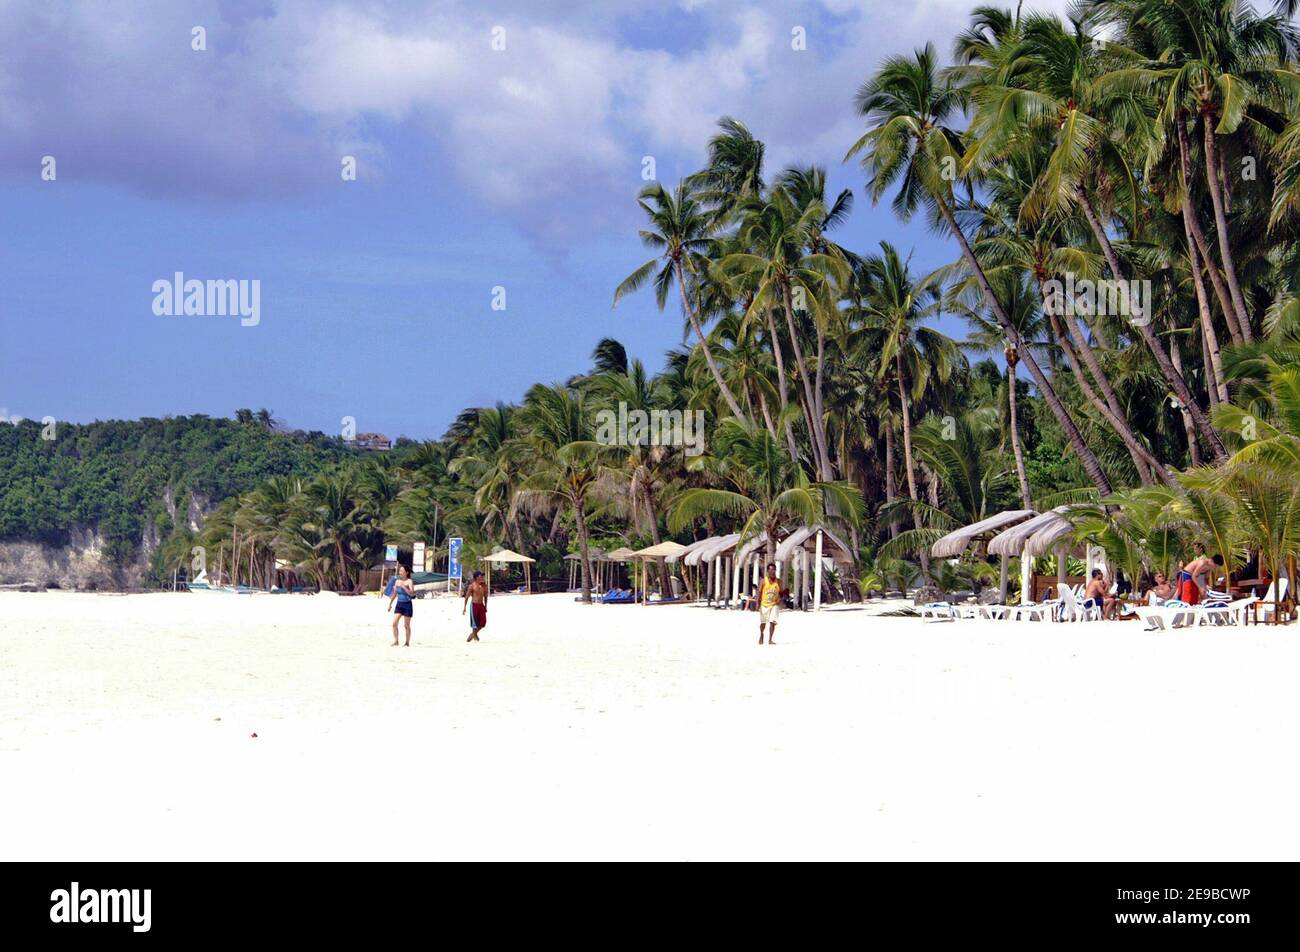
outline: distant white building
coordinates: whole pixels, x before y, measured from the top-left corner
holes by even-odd
[[[386,435],[379,433],[360,433],[350,440],[345,440],[345,444],[351,448],[369,451],[387,451],[391,449],[392,442]]]

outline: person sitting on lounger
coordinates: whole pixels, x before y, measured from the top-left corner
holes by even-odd
[[[1147,592],[1148,603],[1152,605],[1160,605],[1167,601],[1175,596],[1175,589],[1163,572],[1155,572],[1155,583]]]
[[[1112,617],[1117,609],[1119,599],[1109,597],[1108,592],[1109,587],[1101,569],[1094,569],[1084,593],[1083,609],[1096,608],[1103,618]]]

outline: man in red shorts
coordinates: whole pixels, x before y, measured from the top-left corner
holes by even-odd
[[[479,634],[486,625],[488,588],[481,571],[476,571],[470,584],[466,590],[463,602],[462,614],[465,614],[466,604],[469,603],[470,611],[471,634],[466,642],[474,642],[479,641]]]

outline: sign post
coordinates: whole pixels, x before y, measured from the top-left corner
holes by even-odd
[[[426,571],[425,562],[426,543],[422,542],[414,542],[413,548],[412,573]]]
[[[461,551],[463,544],[463,537],[453,537],[448,540],[449,550],[448,573],[448,592],[452,591],[453,581],[458,582],[462,579],[462,568],[460,558]]]
[[[395,573],[397,560],[398,548],[395,544],[386,544],[384,564],[381,570],[380,588],[381,592],[384,590],[387,574],[390,569]]]

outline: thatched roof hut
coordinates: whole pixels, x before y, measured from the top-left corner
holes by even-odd
[[[1019,556],[1026,552],[1031,556],[1041,556],[1051,551],[1061,543],[1071,540],[1075,530],[1073,525],[1065,516],[1071,509],[1067,506],[1060,506],[1050,511],[1040,514],[1000,533],[989,543],[988,550],[993,555]]]
[[[958,556],[969,547],[981,541],[988,541],[1010,527],[1023,523],[1039,515],[1036,511],[1027,509],[1005,511],[949,533],[938,540],[931,547],[931,556],[935,558],[953,558]]]

